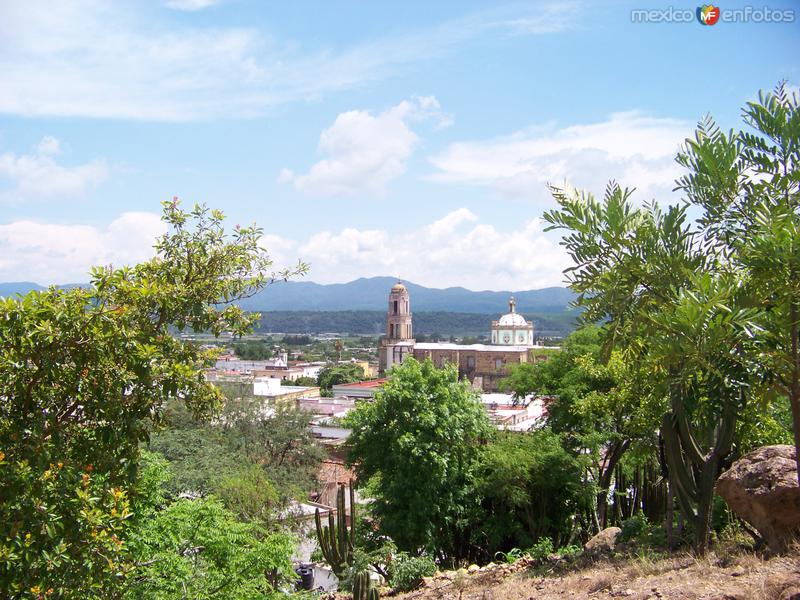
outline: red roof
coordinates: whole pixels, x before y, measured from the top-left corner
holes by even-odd
[[[384,384],[389,379],[385,378],[378,379],[365,381],[347,384],[341,384],[332,386],[338,388],[369,388],[378,387]]]

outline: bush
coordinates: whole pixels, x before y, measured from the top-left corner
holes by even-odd
[[[637,513],[628,519],[624,520],[621,525],[620,541],[640,540],[644,538],[649,531],[650,527],[650,524],[646,516],[642,513]]]
[[[554,548],[552,540],[549,538],[541,538],[537,543],[528,550],[528,554],[533,558],[539,560],[543,560],[545,559],[554,552]]]
[[[401,591],[409,591],[414,589],[420,585],[423,577],[432,576],[437,570],[434,562],[431,558],[423,556],[419,557],[412,557],[405,553],[399,553],[393,562],[390,574],[390,585],[395,588]]]

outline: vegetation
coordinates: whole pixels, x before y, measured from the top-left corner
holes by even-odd
[[[294,332],[308,334],[317,334],[329,332],[380,335],[386,331],[386,311],[356,310],[358,311],[275,311],[264,313],[256,330],[263,333]],[[479,336],[488,334],[491,321],[498,318],[498,313],[465,313],[438,311],[414,311],[414,335],[425,335],[429,339],[447,339],[450,335],[463,336]],[[524,313],[524,317],[534,324],[536,334],[551,337],[564,337],[575,328],[577,312],[565,310],[561,312]],[[447,337],[437,332],[448,332]]]
[[[471,484],[471,468],[481,442],[490,435],[490,426],[485,412],[466,382],[460,381],[454,366],[438,370],[429,359],[422,363],[408,359],[393,370],[391,378],[376,395],[375,403],[362,403],[345,418],[352,431],[349,442],[349,460],[353,463],[360,481],[367,483],[367,489],[375,499],[372,509],[383,533],[391,538],[400,549],[415,554],[425,551],[443,564],[468,557],[470,553],[469,517],[477,506]]]
[[[164,220],[171,229],[157,242],[155,259],[132,267],[94,269],[88,287],[34,291],[21,298],[0,299],[0,588],[15,596],[56,595],[63,598],[112,597],[135,568],[126,539],[131,515],[131,492],[138,478],[139,446],[163,420],[163,408],[169,401],[180,400],[195,414],[206,414],[221,406],[221,393],[205,381],[200,370],[212,355],[171,336],[173,330],[245,333],[254,320],[232,302],[260,290],[275,277],[288,278],[293,272],[270,274],[271,261],[259,245],[261,230],[255,227],[237,228],[230,237],[224,233],[222,212],[197,207],[185,213],[175,201],[164,203]]]
[[[754,402],[768,402],[771,394],[788,394],[795,417],[795,436],[800,422],[800,350],[797,343],[798,317],[797,269],[800,264],[800,197],[796,167],[800,149],[800,120],[797,96],[791,97],[782,86],[746,106],[743,119],[754,131],[723,133],[710,117],[703,120],[677,159],[689,172],[677,182],[688,203],[661,209],[654,202],[637,209],[629,191],[611,183],[602,202],[587,193],[553,189],[559,208],[544,215],[551,229],[565,229],[564,244],[576,264],[567,273],[586,322],[602,322],[606,349],[620,351],[636,382],[644,382],[651,397],[663,403],[660,427],[671,489],[685,518],[694,530],[694,549],[700,554],[706,550],[713,509],[714,483],[735,445],[737,426]],[[701,212],[696,224],[688,220],[689,207]]]
[[[332,386],[337,385],[359,382],[366,379],[363,368],[357,364],[353,363],[329,364],[321,370],[317,379],[317,384],[321,389],[322,395],[332,395]]]

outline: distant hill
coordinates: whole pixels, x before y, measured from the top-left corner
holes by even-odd
[[[388,292],[397,279],[390,277],[373,277],[359,279],[345,284],[320,284],[304,281],[277,282],[256,295],[241,302],[242,309],[253,311],[383,311],[387,301]],[[472,291],[462,287],[430,288],[404,281],[410,293],[412,311],[440,311],[462,313],[476,313],[497,315],[507,312],[509,297],[513,294],[516,299],[518,313],[563,313],[575,296],[571,291],[563,287],[552,287],[535,290],[507,291]],[[35,283],[20,282],[16,283],[0,283],[0,296],[7,296],[45,288]]]
[[[31,291],[46,289],[42,286],[31,282],[10,282],[8,283],[0,283],[0,297],[6,297],[13,296],[19,293],[23,295]]]
[[[389,290],[398,280],[392,277],[359,278],[349,283],[325,285],[301,281],[277,282],[257,295],[242,302],[242,307],[248,310],[268,311],[273,310],[337,311],[346,310],[384,310]],[[519,312],[563,312],[575,296],[569,289],[561,287],[552,287],[536,290],[510,291],[472,291],[462,287],[430,288],[404,281],[410,293],[412,311],[439,311],[473,313],[498,314],[507,312],[509,297],[514,294]]]
[[[386,311],[268,311],[263,314],[260,322],[256,328],[256,333],[295,333],[300,334],[343,333],[373,335],[385,334],[386,326]],[[436,311],[416,311],[413,316],[413,326],[415,335],[430,334],[465,336],[489,335],[491,321],[497,318],[496,314],[471,313]],[[524,313],[525,318],[534,325],[534,331],[537,336],[554,337],[564,337],[575,328],[576,311],[563,311],[547,313]]]

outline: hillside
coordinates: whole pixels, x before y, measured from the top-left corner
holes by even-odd
[[[389,289],[398,279],[391,277],[371,277],[340,284],[319,284],[308,281],[279,281],[252,297],[239,302],[243,309],[251,311],[384,311]],[[497,315],[507,311],[509,297],[513,294],[517,301],[517,311],[525,313],[562,313],[574,298],[574,294],[565,287],[552,287],[535,290],[507,291],[473,291],[462,287],[430,288],[405,281],[410,293],[413,311],[438,311],[462,313],[477,313]],[[44,289],[40,285],[28,282],[0,283],[0,296],[8,296],[17,293],[25,293],[33,289]]]
[[[527,567],[521,564],[486,567],[471,573],[445,572],[428,579],[421,589],[394,597],[398,600],[553,600],[565,598],[576,600],[603,600],[615,598],[627,598],[631,600],[793,600],[800,597],[800,561],[795,554],[766,560],[745,551],[696,558],[687,552],[663,557],[647,555],[620,557],[565,570]]]
[[[314,334],[330,332],[376,335],[384,333],[386,326],[386,313],[382,311],[279,311],[264,312],[256,331],[260,333],[301,333]],[[477,335],[488,335],[491,321],[498,318],[498,313],[477,313],[434,311],[420,311],[413,314],[414,331],[417,335],[422,334],[429,335],[435,333],[450,336]],[[574,329],[575,313],[563,311],[548,313],[524,313],[525,318],[533,323],[536,335],[551,337],[562,337]]]

